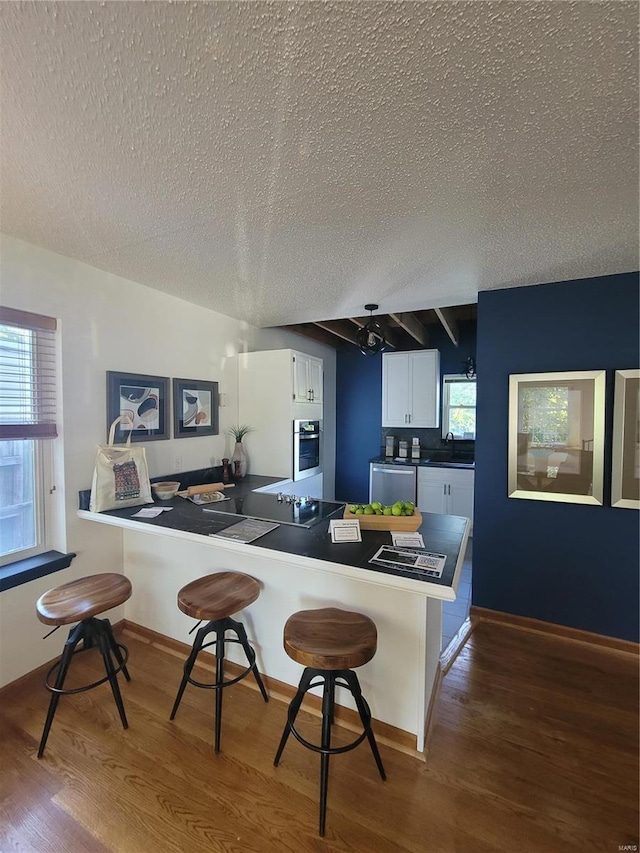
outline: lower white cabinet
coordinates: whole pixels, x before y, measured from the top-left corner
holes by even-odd
[[[417,505],[421,512],[429,512],[462,516],[470,519],[473,527],[474,471],[469,469],[440,468],[430,467],[419,467],[417,482]]]

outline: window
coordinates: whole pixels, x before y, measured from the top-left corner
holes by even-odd
[[[56,438],[56,323],[54,319],[12,309],[0,307],[0,565],[33,556],[47,550],[47,528],[45,522],[46,499],[51,468],[51,439]]]
[[[476,382],[475,377],[470,379],[463,375],[445,375],[443,385],[443,408],[442,423],[443,437],[451,431],[456,439],[476,440]]]

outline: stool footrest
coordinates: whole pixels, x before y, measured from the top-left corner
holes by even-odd
[[[321,756],[319,832],[321,838],[325,833],[326,808],[327,798],[329,758],[333,755],[347,752],[357,747],[366,738],[369,744],[380,775],[383,781],[387,778],[371,726],[371,712],[362,694],[356,673],[351,669],[337,670],[324,670],[307,667],[303,672],[297,691],[288,709],[287,720],[273,764],[278,765],[290,733],[303,745]],[[337,747],[331,747],[331,729],[334,722],[335,690],[337,686],[345,687],[352,693],[363,727],[362,733],[348,744]],[[323,684],[322,711],[322,731],[320,744],[313,744],[301,735],[295,727],[295,722],[306,692]]]
[[[219,753],[220,745],[223,688],[238,682],[249,674],[253,674],[265,702],[270,701],[257,666],[255,651],[250,644],[243,624],[228,617],[217,620],[213,620],[198,629],[190,654],[185,662],[183,675],[170,716],[170,720],[174,719],[187,684],[202,688],[215,690],[215,752]],[[216,666],[215,682],[204,683],[192,678],[191,674],[199,653],[210,646],[215,646]],[[227,643],[237,643],[241,645],[247,658],[249,666],[237,676],[231,679],[224,680],[224,671],[225,649]],[[216,639],[209,642],[204,642],[209,633],[215,633]],[[235,631],[236,638],[224,636],[227,630]]]
[[[130,676],[127,668],[128,648],[115,640],[110,622],[107,618],[101,619],[90,617],[80,622],[71,629],[65,644],[61,658],[48,671],[45,680],[45,687],[52,694],[37,757],[42,758],[60,696],[85,692],[108,681],[124,728],[129,728],[118,682],[117,676],[121,671],[129,682]],[[64,684],[70,664],[75,654],[92,649],[97,647],[102,657],[106,674],[103,678],[76,688],[65,688]],[[77,645],[81,640],[84,646],[78,650]],[[49,682],[55,672],[55,680],[53,684]]]

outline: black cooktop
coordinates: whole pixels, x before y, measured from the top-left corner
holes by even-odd
[[[270,494],[251,492],[241,497],[235,497],[207,506],[205,511],[229,515],[254,518],[261,520],[304,527],[309,528],[343,510],[344,504],[331,501],[301,498],[292,498],[290,503],[283,499],[279,500],[276,494]]]

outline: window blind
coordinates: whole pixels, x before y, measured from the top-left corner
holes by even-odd
[[[0,306],[0,439],[52,438],[57,436],[56,417],[56,346],[57,324],[56,319]]]

